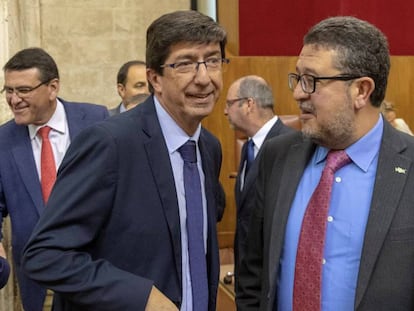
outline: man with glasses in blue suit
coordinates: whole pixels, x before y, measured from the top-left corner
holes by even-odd
[[[221,165],[221,147],[218,139],[201,126],[201,121],[212,112],[223,86],[222,74],[225,58],[226,31],[211,18],[195,11],[178,11],[163,15],[154,21],[147,30],[146,56],[147,73],[151,94],[147,100],[130,110],[112,117],[105,121],[84,131],[72,144],[65,158],[47,209],[34,232],[25,250],[24,269],[29,277],[55,292],[54,311],[75,310],[123,311],[150,310],[215,311],[219,272],[219,259],[216,226],[221,189],[218,179]]]
[[[109,115],[106,107],[98,105],[68,102],[58,97],[60,85],[58,68],[54,60],[47,52],[40,48],[28,48],[18,52],[4,65],[4,86],[2,91],[15,118],[0,127],[0,214],[2,218],[9,215],[12,227],[12,250],[15,270],[22,300],[25,311],[42,311],[46,290],[27,278],[21,268],[21,256],[22,250],[45,207],[46,201],[42,188],[41,148],[44,144],[40,134],[42,128],[49,128],[49,139],[54,159],[52,176],[57,170],[70,143],[81,130],[92,124],[105,119]],[[47,192],[53,184],[49,184]]]

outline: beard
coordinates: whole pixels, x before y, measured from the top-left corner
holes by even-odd
[[[353,140],[356,131],[355,120],[355,114],[351,100],[347,95],[347,104],[342,105],[339,110],[336,110],[335,113],[330,116],[329,120],[326,120],[318,122],[317,114],[315,119],[310,124],[305,123],[302,127],[302,132],[305,137],[310,139],[317,144],[324,146],[331,149],[342,149],[348,146]]]

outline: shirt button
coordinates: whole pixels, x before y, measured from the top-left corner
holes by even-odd
[[[326,259],[324,258],[323,257],[322,262],[323,265],[326,264]]]
[[[328,222],[332,222],[333,221],[333,217],[332,216],[328,216],[327,219]]]
[[[341,177],[335,177],[335,181],[338,183],[342,182],[341,181]]]

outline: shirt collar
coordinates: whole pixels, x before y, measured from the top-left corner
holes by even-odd
[[[255,134],[252,138],[253,141],[255,146],[259,149],[260,149],[268,133],[277,121],[278,117],[276,116],[274,116],[261,127]]]
[[[196,132],[190,137],[186,134],[184,130],[180,127],[176,123],[159,102],[155,95],[153,96],[155,105],[156,112],[160,123],[161,129],[163,133],[169,153],[171,153],[175,151],[190,139],[198,142],[201,130],[201,123],[197,128]]]
[[[29,134],[31,139],[34,139],[37,133],[38,129],[45,126],[46,125],[52,128],[53,130],[58,132],[62,134],[65,134],[66,130],[65,122],[66,118],[66,115],[64,107],[60,100],[57,97],[57,103],[55,111],[52,116],[46,124],[40,125],[29,124],[28,126]]]
[[[120,113],[127,111],[127,110],[123,102],[121,102],[120,105]]]
[[[363,171],[367,172],[370,165],[379,151],[383,132],[383,120],[380,116],[377,122],[373,128],[366,134],[353,144],[347,148],[345,150],[348,155],[351,159],[353,163],[357,165]],[[315,159],[317,164],[324,161],[326,157],[329,150],[326,147],[318,146],[316,150]]]

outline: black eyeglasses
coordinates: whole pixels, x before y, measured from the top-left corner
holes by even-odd
[[[235,103],[239,101],[246,100],[249,98],[247,97],[242,97],[244,98],[239,98],[228,100],[226,100],[226,107],[229,108]]]
[[[159,67],[163,68],[167,68],[165,67],[173,68],[176,72],[184,74],[189,73],[195,73],[198,71],[200,64],[204,64],[208,72],[216,72],[221,70],[224,64],[228,64],[230,59],[214,57],[210,57],[204,61],[184,61],[168,64],[164,64]]]
[[[288,84],[290,88],[293,92],[300,81],[302,91],[308,94],[311,94],[315,92],[316,84],[317,80],[332,80],[347,81],[360,78],[363,76],[351,75],[342,75],[326,77],[318,77],[308,74],[304,74],[300,75],[293,73],[288,73]]]
[[[50,80],[39,83],[38,85],[37,85],[33,87],[18,87],[14,88],[5,86],[4,87],[0,92],[2,93],[6,92],[6,96],[12,96],[13,93],[15,93],[17,97],[23,98],[27,96],[33,91],[43,85],[47,84],[52,80]]]

